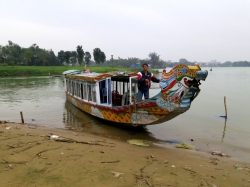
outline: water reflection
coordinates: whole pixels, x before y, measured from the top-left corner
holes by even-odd
[[[66,101],[65,104],[65,110],[63,114],[63,121],[65,124],[65,128],[74,130],[79,131],[83,131],[88,129],[92,129],[92,125],[93,126],[98,123],[96,119],[90,115],[87,114],[81,111],[74,106],[68,101]]]
[[[113,124],[107,121],[99,119],[88,114],[80,110],[73,105],[68,101],[66,101],[65,104],[65,111],[63,115],[63,121],[65,124],[65,128],[70,129],[77,131],[83,131],[102,136],[107,137],[124,140],[125,141],[129,139],[142,139],[157,143],[161,143],[166,142],[156,138],[152,133],[150,133],[146,127],[136,127],[138,128],[133,127],[129,128],[121,126],[118,125],[120,124]]]

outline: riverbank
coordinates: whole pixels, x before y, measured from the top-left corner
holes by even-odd
[[[250,185],[250,164],[235,160],[231,158],[199,152],[194,150],[176,149],[168,149],[159,147],[152,144],[147,147],[143,147],[129,144],[129,143],[107,137],[102,137],[84,132],[77,132],[68,130],[47,128],[31,124],[2,123],[0,127],[0,156],[1,160],[0,164],[1,186],[11,187],[12,186],[75,186],[118,187],[139,187],[147,186],[155,187],[159,186],[163,187],[172,186],[178,187],[209,186],[218,187],[225,186],[230,187]],[[51,135],[56,135],[60,137],[57,141],[52,138],[58,138]]]
[[[86,70],[84,69],[86,68],[77,66],[78,67],[64,66],[13,66],[15,67],[9,66],[0,66],[0,77],[8,77],[27,76],[39,76],[58,75],[62,75],[62,72],[73,69],[76,70]],[[87,67],[87,69],[91,69],[92,72],[100,72],[100,73],[104,72],[121,71],[133,72],[137,72],[142,69],[140,68],[128,68],[116,67],[96,66],[90,66],[92,67]],[[152,70],[152,72],[156,72],[158,71]]]

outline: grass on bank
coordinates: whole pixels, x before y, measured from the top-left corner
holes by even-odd
[[[39,76],[58,75],[62,75],[62,71],[63,72],[67,70],[85,70],[85,68],[83,67],[61,66],[13,66],[15,67],[9,66],[0,66],[0,77],[20,76]],[[87,67],[87,69],[91,69],[92,72],[107,72],[118,71],[125,72],[123,71],[132,72],[137,72],[141,70],[141,68],[129,68],[115,67],[93,66],[91,67]],[[152,72],[157,72],[159,71],[152,70]]]

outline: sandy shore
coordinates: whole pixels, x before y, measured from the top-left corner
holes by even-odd
[[[138,146],[109,138],[105,138],[82,132],[76,132],[67,130],[53,129],[41,127],[29,124],[2,123],[0,127],[0,163],[1,187],[11,187],[48,186],[81,187],[85,186],[92,187],[176,187],[204,187],[208,186],[213,187],[250,187],[250,164],[235,160],[231,158],[199,152],[195,150],[177,149],[169,149],[163,148],[153,145],[146,147]],[[52,134],[57,135],[61,137],[60,142],[50,138]]]

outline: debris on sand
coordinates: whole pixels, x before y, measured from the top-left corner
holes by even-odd
[[[145,140],[137,139],[131,139],[133,140],[128,140],[127,142],[134,145],[143,146],[149,146],[149,142]]]
[[[57,135],[52,135],[51,134],[50,139],[58,139],[60,137]]]
[[[225,156],[229,156],[221,151],[212,151],[211,154],[214,155]]]
[[[124,173],[114,172],[116,171],[112,171],[110,172],[114,174],[114,177],[118,178],[122,176],[123,174],[124,176]]]
[[[182,143],[182,141],[173,139],[169,139],[167,140],[166,141],[166,142],[171,143]]]
[[[177,148],[181,148],[194,150],[196,148],[194,146],[184,143],[179,143],[181,144],[176,144],[175,147]]]

